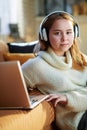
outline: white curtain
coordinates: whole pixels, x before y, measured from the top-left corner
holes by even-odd
[[[9,32],[8,24],[10,19],[9,16],[9,0],[0,0],[0,33],[1,35],[6,34],[10,33]]]
[[[17,11],[18,7],[17,4],[18,6],[17,1],[19,0],[0,0],[0,34],[3,35],[8,35],[10,32],[9,27],[9,23],[17,23],[17,17],[18,19],[17,15]]]

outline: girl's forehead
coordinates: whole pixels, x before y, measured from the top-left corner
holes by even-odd
[[[56,20],[55,20],[52,26],[52,27],[56,26],[54,27],[59,26],[63,26],[64,27],[65,26],[70,27],[68,26],[73,27],[73,23],[69,20],[63,19],[58,19]]]

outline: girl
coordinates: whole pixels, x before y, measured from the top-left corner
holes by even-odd
[[[36,88],[37,87],[40,91],[44,93],[49,94],[49,96],[46,101],[51,101],[53,104],[55,109],[56,117],[55,121],[57,126],[62,130],[87,130],[87,111],[86,113],[87,107],[87,63],[86,56],[80,52],[77,41],[77,39],[79,36],[79,27],[77,23],[73,17],[69,14],[65,12],[61,11],[55,11],[57,12],[53,12],[45,17],[41,23],[40,25],[39,38],[39,43],[38,45],[40,48],[39,52],[37,52],[37,46],[34,51],[38,53],[36,57],[30,60],[29,60],[22,65],[22,68],[27,85],[32,88]]]

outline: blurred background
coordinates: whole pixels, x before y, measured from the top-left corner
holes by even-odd
[[[80,34],[81,38],[80,41],[82,41],[81,45],[83,46],[82,44],[83,42],[86,46],[87,25],[87,1],[85,0],[0,0],[0,39],[6,42],[12,42],[16,41],[23,42],[30,42],[38,39],[39,26],[41,22],[42,19],[49,13],[53,11],[59,10],[63,11],[67,11],[67,12],[72,14],[73,15],[74,15],[77,20],[79,24],[81,29]],[[84,46],[83,51],[85,48]]]

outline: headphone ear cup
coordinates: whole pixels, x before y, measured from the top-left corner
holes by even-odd
[[[74,35],[75,39],[77,37],[79,37],[79,28],[77,24],[74,26]]]
[[[42,31],[42,36],[44,41],[48,41],[46,30],[44,27]]]

